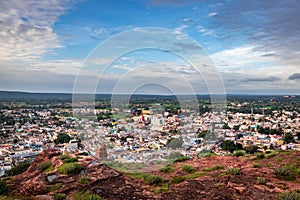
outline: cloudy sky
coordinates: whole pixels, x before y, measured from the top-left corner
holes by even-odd
[[[237,0],[210,1],[206,0],[139,0],[106,1],[86,0],[79,1],[67,0],[28,0],[24,1],[10,0],[0,2],[0,90],[40,92],[73,92],[77,79],[81,89],[94,87],[96,93],[127,92],[126,88],[142,93],[201,93],[215,92],[214,87],[224,86],[225,93],[260,94],[300,94],[300,3],[296,0],[253,0],[249,1]],[[164,33],[154,30],[150,31],[154,37],[150,36],[147,27],[154,27],[167,29]],[[211,76],[206,74],[205,70],[213,71],[215,80],[211,80]],[[125,30],[133,34],[122,35]],[[212,86],[211,82],[223,82]],[[113,45],[112,49],[104,45]]]

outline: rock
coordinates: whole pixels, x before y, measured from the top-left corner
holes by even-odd
[[[58,176],[55,174],[53,175],[47,176],[47,181],[49,182],[53,182],[53,180]]]

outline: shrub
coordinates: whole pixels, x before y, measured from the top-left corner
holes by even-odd
[[[240,156],[245,156],[246,155],[245,151],[241,150],[236,150],[235,152],[234,150],[233,156],[239,157]]]
[[[9,190],[8,185],[7,187],[6,182],[2,181],[0,181],[0,195],[4,195],[8,194]]]
[[[152,191],[155,193],[153,194],[158,194],[163,192],[167,192],[169,189],[169,185],[167,184],[165,184],[159,188],[154,188]]]
[[[252,167],[255,168],[261,168],[261,164],[259,163],[253,163]]]
[[[179,158],[175,159],[174,163],[175,162],[182,162],[186,160],[189,160],[191,158],[187,156],[180,156]]]
[[[296,180],[296,176],[294,172],[289,169],[285,167],[279,167],[274,169],[274,173],[276,176],[278,178],[291,181]]]
[[[53,166],[51,161],[46,161],[42,163],[37,166],[38,169],[42,171],[47,171],[52,167],[53,169],[52,165]]]
[[[194,178],[198,178],[198,177],[206,175],[204,172],[194,172],[196,173],[189,174],[185,176],[184,175],[185,180],[193,179]]]
[[[185,181],[185,177],[181,176],[174,176],[171,181],[172,184],[177,184],[181,182]]]
[[[62,174],[76,174],[80,173],[80,172],[82,168],[78,163],[66,163],[62,164],[58,169],[58,172]]]
[[[201,169],[204,171],[211,171],[225,169],[225,166],[218,164],[214,165],[213,167],[209,168],[208,167]]]
[[[151,185],[159,185],[165,182],[166,182],[166,180],[159,176],[155,175],[153,175],[145,174],[143,177],[144,180],[146,184]]]
[[[49,188],[48,187],[48,192],[54,191],[61,188],[63,185],[62,183],[58,183],[54,185]]]
[[[265,178],[261,177],[258,177],[257,179],[257,183],[259,184],[263,184],[261,185],[265,184]]]
[[[226,174],[237,175],[241,174],[240,173],[239,169],[235,168],[229,168],[228,170],[227,168]]]
[[[74,200],[101,200],[101,197],[99,195],[95,194],[89,194],[88,192],[84,191],[80,192],[77,192],[74,196]]]
[[[183,165],[182,168],[182,170],[188,173],[194,173],[196,171],[194,167],[189,165]]]
[[[86,184],[88,181],[88,177],[85,175],[83,175],[83,177],[82,175],[78,181],[80,184]]]
[[[53,198],[55,199],[53,200],[66,200],[67,196],[66,198],[66,194],[62,193],[56,193],[58,194],[54,194]]]
[[[265,158],[265,154],[263,153],[257,153],[256,155],[256,159],[261,159]]]
[[[7,173],[9,176],[14,176],[20,174],[24,172],[28,169],[31,164],[26,162],[25,163],[21,163],[18,165],[10,169]]]
[[[169,173],[175,170],[174,168],[169,165],[167,165],[163,167],[160,169],[160,172],[167,173]]]
[[[66,154],[61,156],[60,155],[61,160],[65,163],[70,163],[79,161],[78,160],[78,158],[76,157],[71,157],[70,155]]]
[[[87,152],[83,152],[79,153],[79,155],[88,156],[90,154]]]
[[[291,191],[293,192],[286,192],[279,194],[278,194],[277,198],[278,196],[278,200],[299,200],[300,198],[300,193],[296,191]]]
[[[268,158],[276,156],[278,154],[276,152],[272,152],[266,155],[267,159]]]

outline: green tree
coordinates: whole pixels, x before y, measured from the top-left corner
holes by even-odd
[[[220,147],[225,150],[230,151],[232,153],[236,150],[242,150],[243,148],[241,144],[238,143],[234,144],[236,143],[230,140],[226,140],[224,141],[220,144]]]
[[[286,133],[284,137],[285,144],[286,143],[294,142],[294,136],[290,133]]]
[[[70,140],[71,139],[69,135],[64,133],[59,133],[59,134],[56,140],[55,141],[56,144],[59,144],[68,143]]]

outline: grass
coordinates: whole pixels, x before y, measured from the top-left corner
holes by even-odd
[[[257,183],[261,185],[264,185],[265,183],[265,178],[263,177],[257,177]]]
[[[227,169],[225,173],[228,175],[239,175],[240,173],[239,169],[235,168],[231,168]]]
[[[37,166],[38,169],[45,172],[49,172],[54,170],[54,169],[53,165],[51,161],[46,161],[42,163]]]
[[[266,167],[270,168],[271,166],[272,168],[272,163],[270,162],[269,161],[266,165]]]
[[[254,168],[261,168],[263,166],[259,163],[253,163],[252,166]]]
[[[241,156],[245,156],[246,154],[244,150],[236,150],[238,151],[234,151],[233,156],[240,157]]]
[[[54,194],[53,199],[56,200],[66,200],[67,197],[66,194],[62,193],[56,193],[58,194]]]
[[[300,195],[299,191],[295,191],[297,190],[290,192],[286,192],[278,194],[277,196],[278,200],[298,200],[300,199]]]
[[[256,155],[256,159],[264,159],[266,157],[264,153],[257,153]]]
[[[296,176],[294,172],[290,169],[286,167],[278,167],[274,169],[274,174],[275,174],[277,178],[285,180],[292,181],[296,180]]]
[[[88,177],[85,175],[83,175],[83,177],[82,175],[78,181],[78,183],[83,184],[89,183],[88,182]]]
[[[167,165],[163,167],[160,169],[160,172],[167,173],[169,173],[175,170],[174,168],[169,165]]]
[[[181,166],[183,171],[184,171],[191,174],[192,173],[194,173],[196,171],[194,167],[190,165],[185,165]]]
[[[159,176],[155,175],[148,174],[142,173],[133,173],[128,175],[132,177],[133,178],[138,178],[143,179],[146,184],[151,185],[161,185],[167,181],[163,178]]]
[[[58,169],[58,172],[61,174],[76,174],[80,173],[80,172],[82,168],[78,163],[66,163],[62,164]]]
[[[269,158],[273,157],[279,154],[276,152],[272,152],[268,154],[267,153],[266,157]]]
[[[173,161],[176,162],[183,162],[190,159],[190,157],[186,156],[181,156],[177,158]]]
[[[102,199],[99,195],[95,194],[91,194],[85,191],[80,191],[82,192],[77,192],[74,196],[74,200],[100,200]]]
[[[214,165],[214,166],[209,168],[209,167],[204,168],[201,170],[206,171],[210,171],[221,170],[225,169],[225,166],[218,164]]]
[[[48,191],[49,192],[54,191],[61,188],[63,185],[62,183],[58,183],[52,186],[47,189]]]
[[[78,160],[78,158],[76,157],[71,157],[71,156],[67,154],[63,154],[65,155],[60,156],[60,158],[64,163],[68,163],[77,162]]]
[[[155,194],[159,194],[163,192],[167,192],[169,189],[169,185],[167,184],[162,185],[161,187],[152,189],[152,192]]]
[[[196,173],[189,174],[185,176],[179,176],[175,175],[171,180],[170,183],[173,184],[177,184],[186,180],[197,178],[202,176],[207,175],[203,172],[194,172]]]

